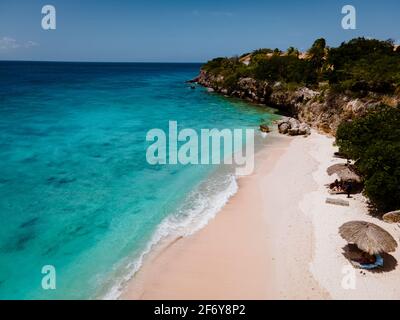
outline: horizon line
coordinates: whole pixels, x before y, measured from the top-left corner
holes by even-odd
[[[50,63],[122,63],[141,63],[146,64],[144,63],[150,64],[148,63],[161,64],[203,64],[207,62],[190,62],[158,61],[106,61],[89,61],[81,60],[83,61],[73,60],[17,60],[19,59],[13,60],[4,60],[0,59],[0,62],[29,62]]]

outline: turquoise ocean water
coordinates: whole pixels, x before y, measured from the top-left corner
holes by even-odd
[[[212,94],[199,87],[193,91],[184,81],[198,75],[200,64],[123,64],[0,62],[0,299],[72,299],[115,298],[118,294],[119,285],[139,268],[144,254],[161,238],[169,234],[185,234],[195,231],[207,222],[237,189],[232,168],[224,166],[197,165],[149,165],[146,160],[146,133],[153,128],[167,129],[169,120],[178,121],[179,128],[255,128],[261,123],[276,117],[262,109]],[[46,264],[56,267],[56,290],[42,290],[41,283],[43,275],[41,271]]]

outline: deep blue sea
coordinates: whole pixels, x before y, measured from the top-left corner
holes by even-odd
[[[212,165],[149,165],[146,160],[146,133],[153,128],[167,129],[169,120],[178,121],[179,128],[253,128],[276,117],[264,109],[213,94],[200,87],[192,90],[185,81],[198,75],[200,64],[66,63],[0,62],[0,299],[74,299],[115,298],[122,283],[139,268],[145,253],[163,237],[170,234],[185,234],[193,232],[204,225],[236,190],[236,184],[231,167]],[[56,271],[56,290],[42,289],[42,268],[46,265],[54,266]]]

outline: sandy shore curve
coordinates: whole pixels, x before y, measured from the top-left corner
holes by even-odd
[[[396,239],[400,239],[400,228],[396,225],[389,225],[377,219],[367,215],[367,200],[360,194],[350,199],[350,207],[340,207],[325,203],[328,193],[325,184],[332,182],[326,171],[329,166],[343,160],[332,158],[337,148],[333,146],[334,139],[313,131],[309,138],[273,135],[273,142],[256,154],[256,168],[253,175],[239,179],[239,190],[208,225],[193,235],[172,240],[168,239],[148,256],[139,272],[125,286],[120,299],[191,300],[196,299],[218,300],[283,299],[400,299],[400,272],[396,264],[390,272],[364,273],[351,268],[343,253],[345,242],[338,234],[338,228],[342,223],[352,220],[366,220],[380,225],[390,232]],[[347,288],[342,284],[347,271],[354,277],[354,288]],[[399,250],[391,256],[395,262],[400,259]],[[345,196],[334,197],[345,200]]]

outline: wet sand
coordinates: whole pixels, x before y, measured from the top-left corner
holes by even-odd
[[[253,175],[239,179],[239,190],[228,203],[207,226],[192,236],[166,241],[148,256],[142,268],[126,286],[120,298],[125,299],[316,299],[328,298],[326,291],[322,290],[311,274],[309,268],[314,248],[312,222],[300,209],[299,204],[306,192],[311,192],[317,188],[311,174],[316,169],[317,164],[306,150],[311,140],[302,137],[292,138],[284,136],[276,136],[273,142],[256,155],[256,169]]]

